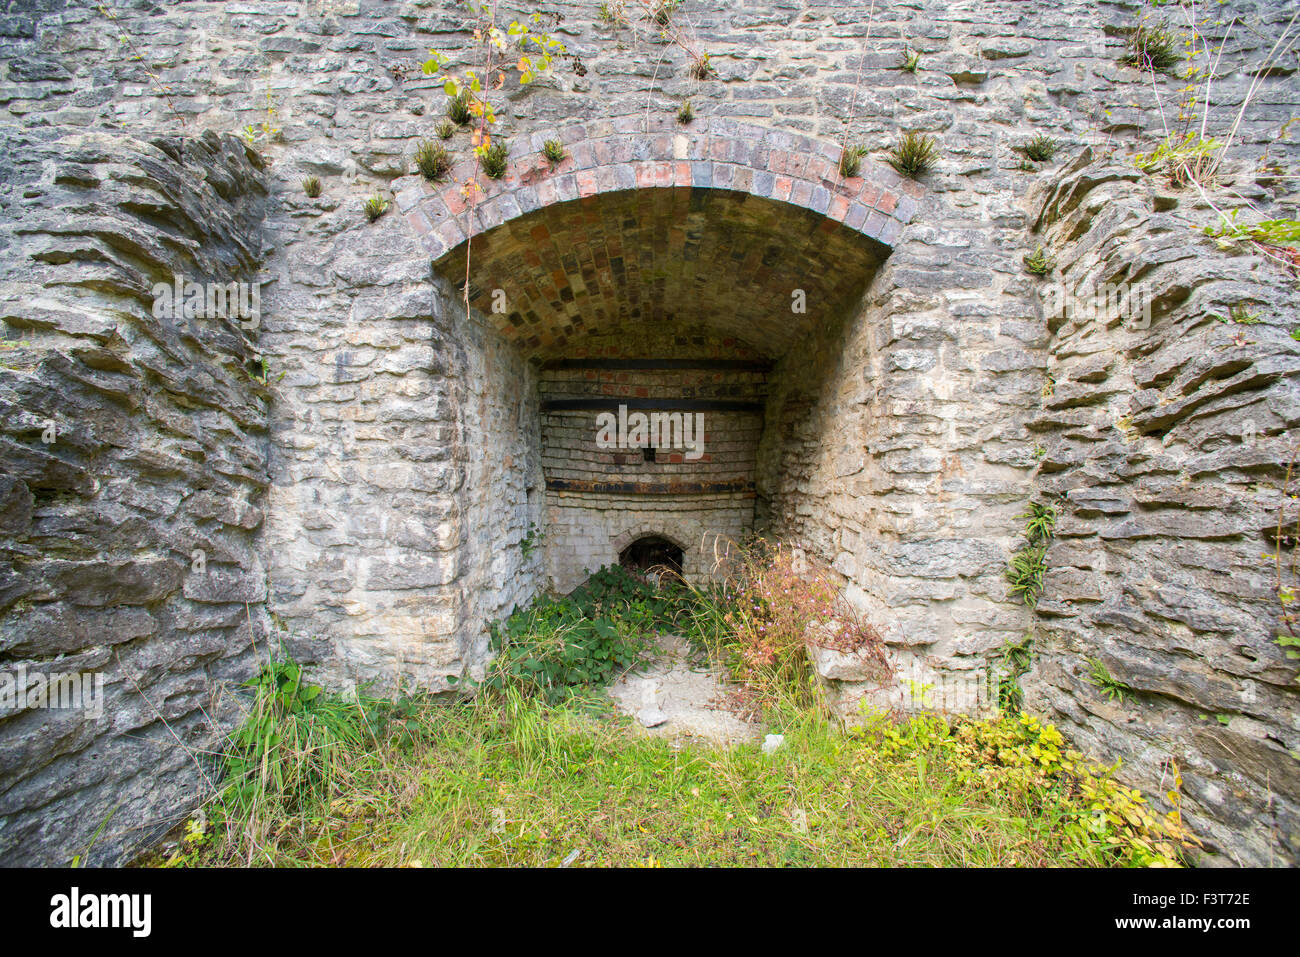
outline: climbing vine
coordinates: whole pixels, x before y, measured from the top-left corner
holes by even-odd
[[[470,138],[477,162],[471,175],[460,188],[466,200],[466,270],[463,294],[467,317],[469,312],[472,212],[483,190],[480,173],[497,179],[505,173],[507,150],[504,143],[493,140],[492,127],[498,120],[498,111],[491,95],[507,86],[507,71],[518,72],[517,81],[522,88],[550,72],[555,58],[567,52],[563,43],[542,29],[545,19],[557,24],[561,15],[534,13],[523,20],[513,20],[504,30],[499,26],[496,0],[482,4],[472,0],[467,5],[474,17],[473,36],[469,64],[459,72],[451,68],[452,56],[436,49],[430,49],[431,56],[422,66],[423,72],[440,82],[449,105],[450,118],[476,123]],[[453,114],[463,110],[459,119]]]

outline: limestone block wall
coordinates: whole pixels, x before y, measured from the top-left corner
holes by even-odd
[[[1261,865],[1295,862],[1300,854],[1300,689],[1297,664],[1273,638],[1283,632],[1275,561],[1279,514],[1293,534],[1296,504],[1282,497],[1287,470],[1300,437],[1300,345],[1290,335],[1300,324],[1294,277],[1250,248],[1223,249],[1188,226],[1216,222],[1215,213],[1194,189],[1175,190],[1112,157],[1083,155],[1036,198],[1034,224],[1062,266],[1056,281],[1083,294],[1102,285],[1144,284],[1152,306],[1150,314],[1061,309],[1058,297],[1044,297],[1050,379],[1030,428],[1041,451],[1034,478],[1038,494],[1061,512],[1034,627],[1039,658],[1029,699],[1095,753],[1122,753],[1129,779],[1158,794],[1176,765],[1183,777],[1187,817],[1208,843],[1231,861]],[[1258,190],[1251,167],[1228,166],[1214,198]],[[1096,664],[1128,691],[1108,695],[1094,678]],[[1283,542],[1281,562],[1285,570],[1295,544]],[[1279,584],[1294,588],[1293,576],[1284,572]]]
[[[808,335],[774,367],[759,460],[757,523],[772,535],[801,542],[847,577],[846,594],[885,634],[896,670],[924,674],[936,686],[967,682],[971,689],[968,711],[983,702],[977,691],[1007,642],[1019,640],[1030,620],[1024,607],[1009,595],[1004,571],[1020,525],[1033,458],[1024,423],[1042,388],[1044,332],[1036,319],[1031,287],[1018,264],[978,251],[989,240],[1018,246],[1024,218],[1014,214],[982,226],[940,194],[924,199],[918,214],[927,223],[906,230],[854,311]],[[903,707],[928,707],[910,699]]]
[[[302,201],[305,226],[297,247],[307,262],[328,262],[325,276],[291,258],[267,301],[276,318],[265,332],[266,349],[281,356],[283,379],[277,380],[270,518],[264,540],[273,583],[272,607],[290,650],[330,683],[451,689],[447,679],[481,667],[487,650],[483,624],[531,595],[541,564],[526,569],[518,543],[540,519],[541,485],[537,447],[535,373],[437,276],[396,218],[383,218],[366,238],[336,234],[334,204]]]
[[[231,135],[135,137],[51,126],[0,130],[0,249],[0,578],[0,861],[6,865],[112,863],[175,824],[203,796],[226,732],[242,713],[231,690],[256,670],[254,643],[265,653],[267,572],[255,546],[266,512],[268,389],[254,378],[257,331],[252,316],[169,313],[154,284],[258,282],[265,189],[262,160]],[[72,701],[33,694],[37,679],[61,675],[89,682],[88,695]]]
[[[537,370],[510,344],[503,342],[482,316],[475,314],[470,329],[458,321],[459,336],[465,344],[468,362],[462,384],[468,395],[461,427],[466,459],[464,505],[465,542],[462,549],[464,564],[458,586],[463,610],[458,648],[461,666],[480,677],[488,655],[486,623],[504,618],[518,605],[526,604],[546,583],[545,553],[540,546],[546,526],[546,499],[539,426]],[[456,313],[464,306],[457,302],[451,309]]]

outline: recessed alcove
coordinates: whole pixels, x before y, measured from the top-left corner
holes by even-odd
[[[468,252],[464,243],[434,263],[438,273],[462,290],[468,274],[470,303],[508,352],[524,359],[526,380],[513,387],[526,391],[537,418],[524,429],[531,452],[510,458],[512,468],[539,461],[546,502],[540,514],[546,584],[568,591],[602,565],[639,563],[647,537],[675,543],[672,564],[688,579],[708,577],[714,565],[713,542],[740,539],[755,531],[772,498],[797,491],[786,466],[805,436],[795,419],[810,408],[818,375],[836,375],[833,346],[844,318],[854,311],[889,247],[808,208],[735,190],[688,188],[624,189],[542,207],[476,235]],[[519,398],[486,391],[486,403],[510,404]],[[821,371],[811,369],[818,342]]]

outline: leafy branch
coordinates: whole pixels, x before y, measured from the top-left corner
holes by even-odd
[[[473,208],[483,192],[480,176],[486,163],[491,164],[502,151],[494,144],[490,129],[498,120],[497,109],[489,95],[506,85],[506,69],[518,70],[520,87],[529,85],[550,71],[554,58],[566,54],[563,43],[538,29],[544,17],[536,12],[524,21],[513,21],[503,31],[498,25],[496,0],[486,3],[469,3],[476,20],[473,30],[475,61],[460,74],[449,69],[451,57],[435,49],[430,50],[431,57],[422,65],[423,73],[442,83],[443,92],[451,103],[463,102],[473,120],[478,120],[472,135],[473,151],[478,161],[472,174],[460,188],[466,200],[466,268],[463,295],[467,318],[470,311],[470,280]]]

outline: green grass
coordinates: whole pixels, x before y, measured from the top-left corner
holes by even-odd
[[[562,712],[538,720],[532,739],[521,744],[512,731],[473,715],[448,715],[435,725],[416,799],[377,855],[382,862],[401,863],[416,859],[427,865],[554,866],[577,849],[576,865],[631,866],[660,863],[666,866],[807,865],[851,866],[1045,864],[1053,861],[1051,815],[1032,817],[1003,796],[956,783],[939,754],[916,751],[894,761],[880,758],[865,735],[842,736],[825,724],[812,723],[787,734],[786,746],[769,757],[753,745],[728,751],[704,747],[678,749],[661,739],[634,737],[615,724],[596,727]]]
[[[1135,862],[1117,854],[1106,831],[1093,836],[1083,823],[1091,819],[1066,786],[1044,785],[1032,775],[1048,737],[1019,734],[1026,718],[967,723],[984,749],[965,743],[960,725],[931,716],[896,724],[881,716],[849,731],[811,714],[784,726],[785,746],[768,756],[754,744],[725,749],[702,745],[681,746],[640,734],[593,696],[555,708],[510,691],[473,704],[427,704],[393,726],[380,744],[359,750],[332,792],[264,826],[252,857],[230,851],[214,828],[184,840],[179,851],[150,862],[177,865],[241,863],[281,866],[557,866],[577,851],[572,866],[1016,866],[1099,865]],[[1017,757],[997,774],[991,749],[1013,748]]]
[[[246,720],[231,737],[217,794],[176,839],[143,863],[170,865],[377,866],[656,866],[1022,866],[1175,863],[1191,839],[1177,815],[1177,768],[1170,817],[1158,816],[1140,795],[1070,748],[1056,729],[1021,711],[978,720],[867,714],[849,727],[829,712],[807,663],[803,637],[813,623],[841,620],[836,639],[867,654],[881,643],[872,626],[846,615],[833,584],[781,546],[750,549],[734,563],[725,580],[708,589],[653,584],[619,569],[603,569],[566,598],[544,597],[492,627],[495,662],[471,699],[345,697],[306,683],[293,661],[271,662],[245,686],[252,691]],[[686,637],[697,653],[725,666],[759,708],[765,730],[785,734],[785,746],[766,756],[755,743],[730,748],[651,737],[614,709],[603,687],[638,659],[654,634],[667,627]],[[1044,505],[1026,514],[1041,519],[1055,511]]]

